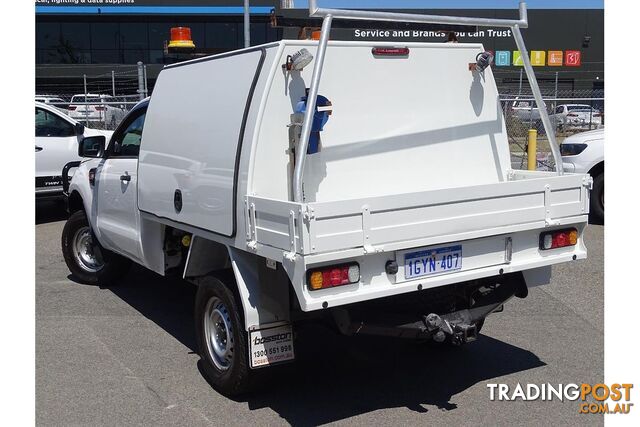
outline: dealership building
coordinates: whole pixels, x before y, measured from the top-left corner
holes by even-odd
[[[36,92],[50,94],[81,93],[87,81],[102,81],[104,86],[91,86],[92,91],[135,91],[134,85],[107,85],[109,74],[114,80],[134,75],[136,63],[142,62],[150,92],[157,76],[164,65],[194,57],[230,51],[244,47],[243,0],[36,0]],[[604,89],[604,9],[529,9],[529,29],[522,30],[543,91],[548,95],[557,89],[565,93],[590,93],[601,97]],[[250,36],[251,46],[286,38],[297,38],[310,32],[300,31],[301,27],[320,26],[320,20],[308,19],[308,11],[303,8],[282,8],[280,0],[250,0]],[[501,28],[456,28],[458,42],[480,42],[496,56],[493,70],[501,93],[513,93],[526,89],[526,77],[522,88],[522,63],[509,29]],[[354,21],[332,30],[331,38],[345,40],[394,41],[399,44],[418,41],[445,42],[450,34],[426,25],[390,24],[360,27],[361,23]],[[517,9],[416,9],[406,10],[386,9],[415,13],[503,18],[517,17]],[[189,27],[195,48],[187,53],[177,53],[168,48],[171,27]]]

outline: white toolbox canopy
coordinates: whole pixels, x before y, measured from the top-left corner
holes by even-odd
[[[398,46],[394,43],[329,41],[319,93],[331,102],[331,114],[320,135],[321,145],[318,153],[307,155],[304,173],[304,202],[321,202],[353,199],[502,182],[511,166],[506,131],[495,82],[489,68],[482,73],[469,71],[469,66],[483,50],[481,44],[405,43],[410,53],[402,56],[375,55],[371,48]],[[301,71],[285,72],[282,67],[288,57],[304,47],[315,57],[319,42],[285,40],[276,43],[170,66],[161,72],[148,110],[140,155],[139,206],[142,211],[227,236],[233,236],[237,225],[236,214],[246,194],[285,201],[293,200],[293,167],[291,117],[310,84],[313,62]],[[183,206],[179,213],[174,206],[175,190],[181,191]]]

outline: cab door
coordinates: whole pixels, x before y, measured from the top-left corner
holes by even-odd
[[[137,202],[137,173],[138,157],[146,111],[146,106],[131,112],[114,133],[108,146],[105,159],[96,170],[95,191],[97,198],[97,213],[96,223],[99,233],[101,244],[112,251],[122,254],[136,261],[141,262],[142,256],[140,237],[140,220]]]

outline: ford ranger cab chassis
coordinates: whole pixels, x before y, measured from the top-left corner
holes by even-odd
[[[370,334],[425,339],[460,344],[475,340],[486,316],[500,309],[509,298],[526,296],[530,287],[550,283],[552,265],[587,257],[583,237],[588,216],[591,179],[585,174],[564,174],[548,115],[540,108],[558,169],[552,172],[512,170],[506,128],[491,65],[492,56],[480,44],[353,42],[328,40],[332,20],[341,18],[511,27],[539,106],[542,101],[519,29],[526,26],[526,8],[522,2],[518,21],[318,9],[310,0],[310,15],[324,18],[320,40],[287,40],[166,66],[158,77],[153,96],[134,107],[107,143],[104,137],[84,138],[79,150],[83,158],[66,189],[71,215],[62,236],[63,253],[73,275],[88,283],[115,283],[133,261],[161,275],[177,275],[197,285],[195,330],[204,373],[215,387],[230,395],[245,391],[262,368],[295,359],[293,328],[300,319],[330,321],[344,334]]]

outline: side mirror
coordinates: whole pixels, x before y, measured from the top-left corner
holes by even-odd
[[[103,156],[105,150],[106,142],[106,137],[102,135],[97,136],[92,136],[84,138],[79,144],[78,149],[78,154],[80,157],[93,158],[99,158]]]
[[[81,123],[76,123],[75,128],[76,135],[80,136],[84,134],[85,126]]]

